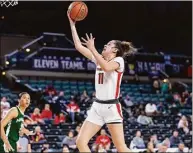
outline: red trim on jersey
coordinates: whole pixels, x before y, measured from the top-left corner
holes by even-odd
[[[100,84],[100,80],[101,76],[99,72],[98,77],[98,84]]]
[[[104,73],[101,73],[101,84],[103,84]]]
[[[120,87],[120,83],[122,72],[117,72],[119,71],[115,70],[118,74],[117,82],[115,95],[115,99],[117,99],[119,95]]]
[[[121,118],[123,118],[121,110],[120,103],[118,103],[116,104],[117,110]]]

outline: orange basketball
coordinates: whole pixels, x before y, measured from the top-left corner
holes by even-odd
[[[70,18],[75,21],[80,21],[84,19],[87,15],[88,14],[88,10],[87,5],[83,2],[72,2],[69,7],[68,9],[69,11]]]

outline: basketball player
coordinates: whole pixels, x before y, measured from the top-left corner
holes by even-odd
[[[28,93],[24,92],[19,94],[19,101],[18,99],[19,104],[18,106],[11,108],[4,118],[1,121],[1,131],[0,148],[0,152],[17,152],[17,144],[16,144],[19,139],[19,134],[33,135],[33,132],[28,130],[23,127],[24,115],[24,113],[26,109],[30,104],[30,96]]]
[[[94,44],[94,39],[91,33],[90,37],[86,34],[87,40],[83,39],[84,43],[83,43],[86,47],[83,46],[80,40],[76,30],[75,24],[70,18],[68,12],[67,15],[69,19],[74,43],[77,50],[86,57],[91,60],[96,64],[97,68],[96,67],[95,82],[96,96],[97,100],[93,104],[88,114],[88,116],[82,126],[76,142],[78,148],[80,152],[90,152],[88,145],[89,140],[99,131],[104,124],[107,124],[109,130],[112,137],[113,142],[116,147],[118,152],[132,152],[127,147],[125,143],[123,129],[123,119],[120,102],[118,101],[121,81],[124,70],[124,63],[123,56],[127,54],[131,53],[135,50],[132,46],[131,43],[118,41],[119,40],[113,40],[109,42],[105,45],[101,55],[96,51]]]

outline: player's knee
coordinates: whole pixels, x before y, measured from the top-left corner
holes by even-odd
[[[83,139],[80,137],[79,136],[76,140],[76,143],[77,147],[84,146],[85,146],[89,143],[87,142]]]

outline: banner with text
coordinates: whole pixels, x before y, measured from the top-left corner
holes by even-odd
[[[51,56],[47,57],[47,56],[42,57],[44,58],[36,58],[32,59],[32,68],[35,69],[40,70],[57,71],[75,71],[79,72],[90,71],[94,71],[96,67],[94,63],[85,59],[86,58],[74,58],[70,57],[66,58],[61,57],[59,58]]]
[[[15,68],[24,69],[30,69],[42,71],[68,72],[83,72],[90,73],[88,72],[94,73],[96,66],[93,62],[87,59],[78,53],[76,52],[66,52],[68,53],[60,52],[54,52],[54,56],[52,51],[44,51],[46,52],[42,52],[36,56],[27,61],[19,61],[16,66]],[[156,70],[160,70],[167,73],[170,76],[175,76],[190,77],[189,72],[190,74],[190,69],[192,69],[191,64],[188,62],[191,62],[189,58],[174,57],[166,55],[167,56],[153,55],[145,55],[139,54],[132,58],[128,56],[128,59],[125,59],[125,74],[132,75],[136,74],[136,73],[143,76],[148,74],[152,67],[155,67]]]

